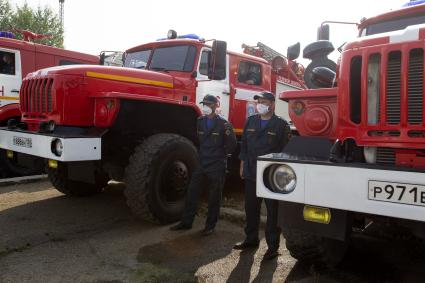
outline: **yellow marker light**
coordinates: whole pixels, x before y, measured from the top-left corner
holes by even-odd
[[[56,160],[52,160],[50,159],[49,158],[48,163],[49,168],[56,169],[58,168],[58,162]]]
[[[304,220],[314,222],[325,224],[329,224],[331,219],[331,214],[330,209],[326,208],[317,207],[311,206],[305,205],[303,211]]]
[[[11,159],[14,157],[14,152],[9,150],[8,149],[6,153],[8,158]]]

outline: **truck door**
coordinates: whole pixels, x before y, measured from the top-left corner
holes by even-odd
[[[220,106],[217,110],[217,114],[227,119],[229,118],[230,89],[229,80],[229,56],[227,56],[227,60],[226,79],[218,81],[216,80],[208,80],[208,72],[209,60],[211,56],[211,50],[207,48],[203,48],[199,59],[197,75],[198,86],[196,92],[196,103],[199,107],[199,102],[203,100],[203,98],[206,94],[210,94],[216,96],[220,102]]]
[[[0,48],[0,107],[8,104],[15,103],[19,103],[19,90],[21,85],[22,79],[22,75],[21,60],[20,51],[2,48]]]

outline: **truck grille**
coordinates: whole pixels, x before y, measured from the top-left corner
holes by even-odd
[[[423,121],[423,117],[422,113],[423,109],[423,78],[424,66],[423,49],[415,49],[410,52],[408,72],[408,122],[411,124],[421,124]]]
[[[395,150],[391,148],[377,148],[376,163],[382,165],[395,165],[395,161],[396,159],[395,154]]]
[[[386,111],[386,115],[388,124],[399,124],[400,120],[400,114],[401,82],[401,54],[398,50],[397,52],[391,52],[389,55],[387,69],[387,82]]]
[[[400,51],[393,51],[388,54],[388,60],[386,73],[387,77],[386,86],[386,122],[391,125],[395,125],[400,124],[401,120],[402,98],[403,89],[402,88],[402,60],[405,60],[407,67],[407,103],[406,107],[407,111],[407,115],[406,119],[409,124],[413,125],[422,124],[423,120],[423,82],[424,62],[423,49],[416,48],[407,53],[402,55],[408,58],[403,59]]]
[[[53,108],[52,92],[53,80],[54,79],[44,78],[42,79],[29,79],[24,81],[21,87],[21,108],[23,112],[38,113],[48,113],[52,112]]]

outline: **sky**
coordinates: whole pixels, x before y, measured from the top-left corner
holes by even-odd
[[[362,17],[369,17],[401,7],[409,0],[320,0],[289,1],[285,0],[226,0],[203,1],[191,0],[122,0],[118,1],[106,0],[65,0],[65,48],[72,50],[98,55],[102,50],[111,50],[122,51],[141,44],[165,37],[169,29],[174,29],[179,34],[195,33],[206,39],[217,39],[227,41],[229,50],[240,52],[242,43],[255,46],[257,42],[261,42],[286,55],[286,47],[300,41],[302,48],[316,39],[317,27],[325,20],[359,22]],[[336,47],[357,36],[357,30],[354,25],[331,25],[331,40]],[[59,0],[11,0],[12,4],[22,5],[25,1],[32,7],[47,5],[57,12],[59,11]],[[331,58],[338,55],[336,50]]]

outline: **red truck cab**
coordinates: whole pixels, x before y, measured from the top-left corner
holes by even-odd
[[[415,5],[389,12],[363,21],[359,24],[359,37],[344,45],[335,72],[326,66],[317,65],[310,69],[312,81],[316,83],[317,89],[283,92],[279,97],[289,102],[289,112],[301,136],[291,139],[283,153],[260,157],[257,166],[257,195],[279,201],[279,222],[291,254],[300,260],[333,266],[343,259],[352,235],[386,229],[389,225],[396,233],[425,238],[425,218],[423,212],[425,204],[425,92],[424,88],[425,4],[419,1]],[[329,42],[320,40],[303,51],[329,51]]]

